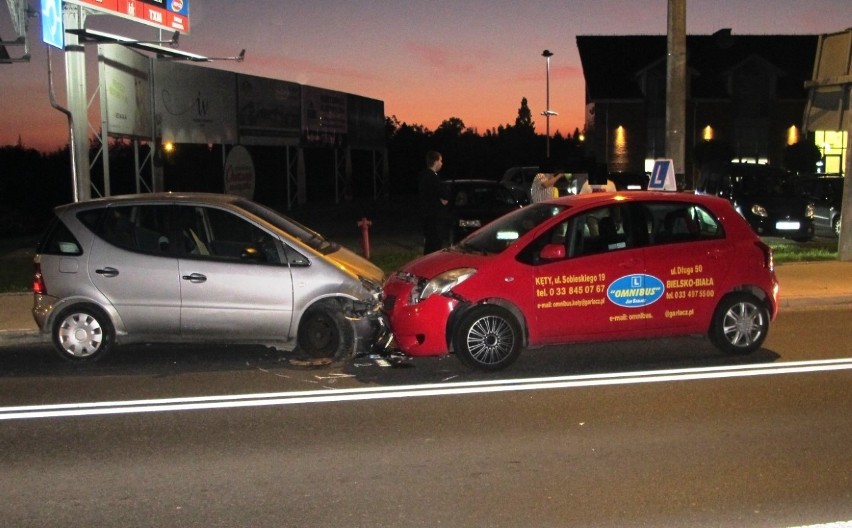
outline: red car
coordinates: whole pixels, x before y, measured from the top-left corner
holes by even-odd
[[[771,251],[725,199],[681,193],[631,192],[586,194],[530,205],[497,219],[450,248],[418,258],[391,275],[384,285],[384,306],[397,346],[409,356],[438,356],[453,353],[469,367],[496,371],[515,362],[522,349],[554,344],[696,334],[707,334],[714,345],[726,352],[745,354],[761,346],[778,309],[778,287]]]

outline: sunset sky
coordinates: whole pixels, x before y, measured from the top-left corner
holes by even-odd
[[[584,125],[584,82],[575,39],[579,35],[666,34],[667,1],[663,0],[574,0],[570,1],[436,0],[414,2],[383,0],[290,2],[285,0],[228,1],[224,0],[190,0],[191,33],[180,37],[180,49],[212,57],[236,55],[243,47],[248,51],[245,62],[220,61],[208,66],[352,93],[384,101],[386,114],[410,124],[421,124],[433,130],[444,120],[455,116],[480,133],[514,121],[522,98],[527,97],[538,132],[545,132],[546,62],[540,53],[547,48],[552,52],[550,78],[550,108],[560,114],[551,118],[551,132],[571,133]],[[849,0],[687,0],[687,33],[710,34],[721,28],[731,28],[734,34],[816,34],[836,32],[852,27],[852,11]],[[41,39],[40,20],[32,19],[29,30],[32,58],[29,63],[0,64],[0,145],[13,145],[20,139],[26,147],[52,151],[68,142],[67,121],[63,114],[51,107],[48,95],[47,50]],[[89,27],[115,32],[133,38],[154,39],[155,29],[107,16],[89,17]],[[61,51],[52,51],[59,102],[64,105],[64,64]],[[0,8],[0,35],[4,40],[13,37],[7,9],[3,4]],[[88,78],[89,94],[93,92],[97,76]],[[94,66],[93,44],[88,59]],[[40,3],[29,0],[35,9]]]

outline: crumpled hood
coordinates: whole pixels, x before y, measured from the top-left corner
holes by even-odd
[[[341,246],[338,250],[324,257],[344,271],[357,276],[374,281],[380,286],[384,280],[384,272],[370,261]]]

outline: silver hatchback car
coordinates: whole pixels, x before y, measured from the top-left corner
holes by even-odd
[[[116,342],[204,342],[262,344],[286,350],[298,349],[308,356],[341,359],[369,351],[387,333],[379,303],[384,273],[370,262],[269,208],[237,196],[200,193],[156,193],[105,198],[59,206],[37,249],[35,259],[33,316],[43,333],[48,333],[61,357],[75,361],[94,361],[108,352]]]

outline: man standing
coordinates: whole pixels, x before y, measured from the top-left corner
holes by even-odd
[[[551,163],[546,161],[540,168],[541,171],[535,176],[532,182],[530,191],[531,203],[536,203],[552,199],[559,198],[558,190],[555,185],[559,179],[566,175],[562,173],[556,173]]]
[[[445,209],[448,201],[444,194],[438,174],[442,167],[442,155],[435,151],[429,151],[426,155],[426,168],[420,172],[418,184],[419,205],[424,237],[424,254],[431,253],[444,247],[446,232],[444,221],[446,216]]]

